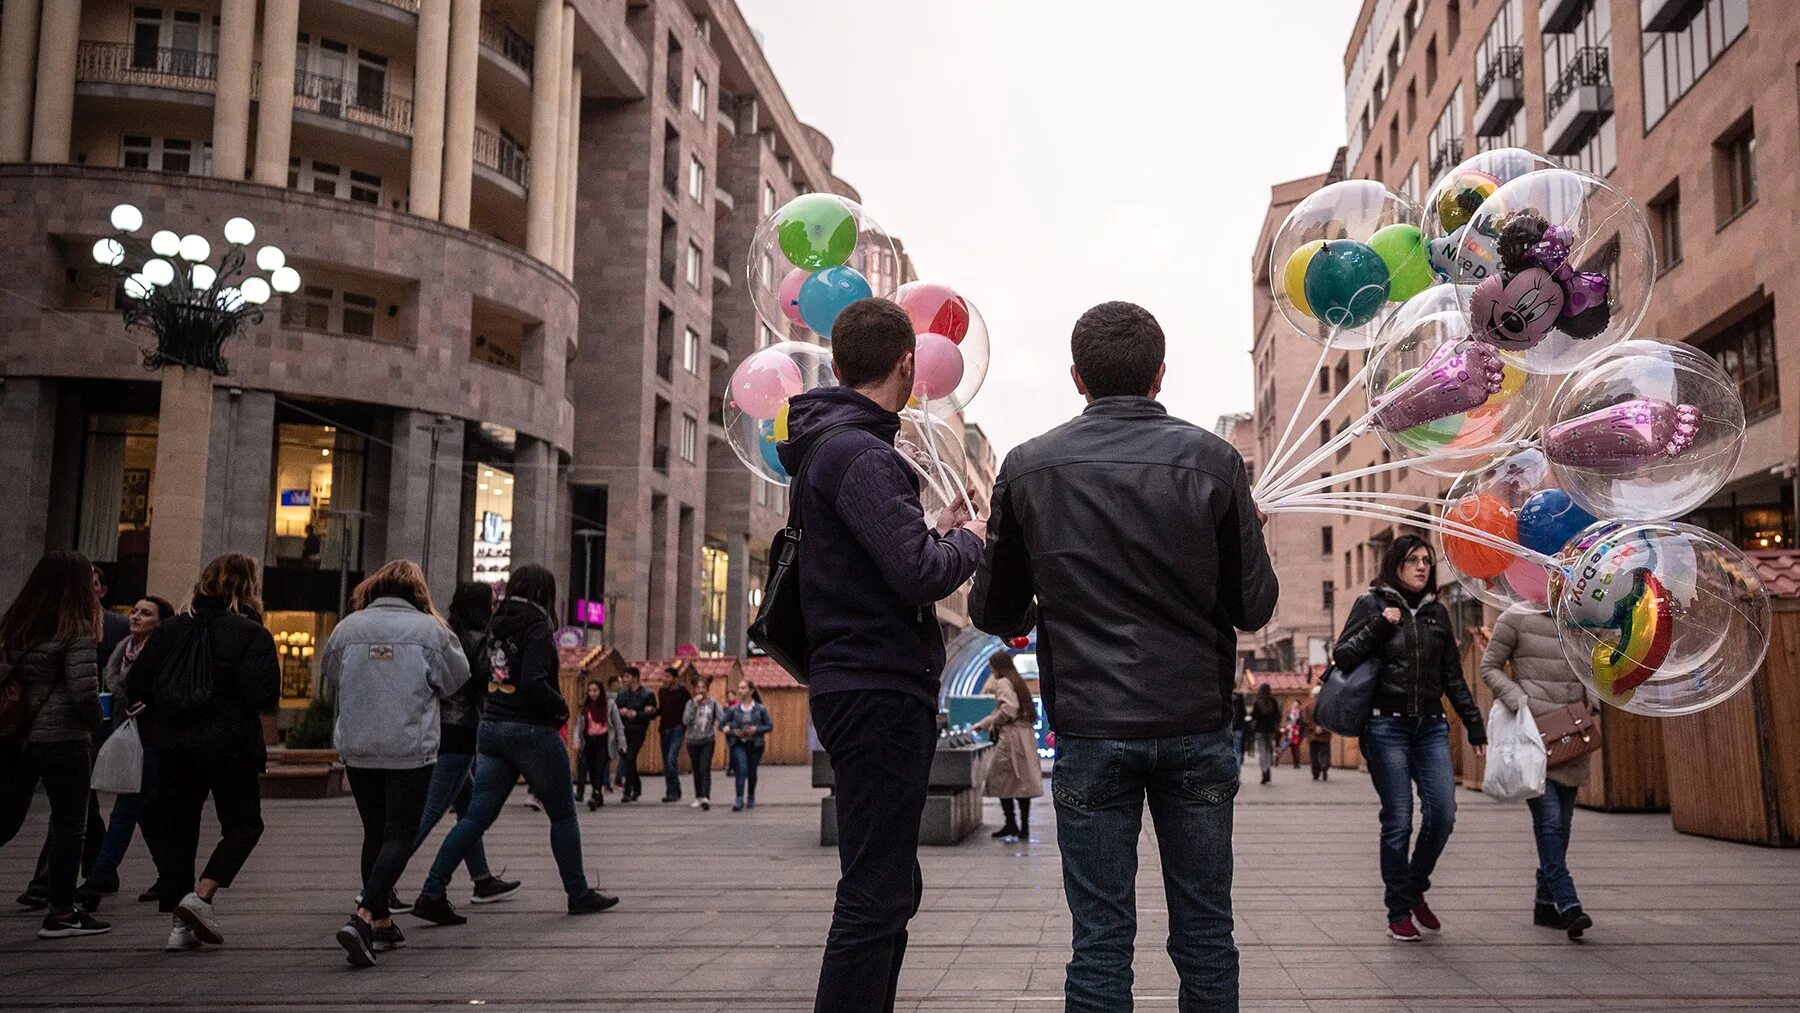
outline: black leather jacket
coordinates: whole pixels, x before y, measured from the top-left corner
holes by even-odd
[[[1345,672],[1374,657],[1379,664],[1374,704],[1377,709],[1413,716],[1443,716],[1441,697],[1448,696],[1464,725],[1471,745],[1486,743],[1484,721],[1465,680],[1449,614],[1433,595],[1427,595],[1416,610],[1409,608],[1400,593],[1379,583],[1356,600],[1334,650],[1333,661]],[[1391,623],[1381,614],[1390,607],[1399,609],[1402,618],[1399,624]]]
[[[968,607],[975,626],[1001,636],[1023,635],[1036,625],[1041,689],[1050,726],[1060,735],[1127,739],[1169,737],[1223,729],[1230,724],[1236,668],[1236,631],[1258,629],[1270,619],[1279,592],[1241,458],[1230,445],[1206,430],[1169,416],[1161,405],[1145,397],[1107,397],[1092,402],[1081,416],[1010,452],[996,481],[987,542]]]

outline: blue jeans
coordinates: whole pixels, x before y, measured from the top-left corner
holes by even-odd
[[[1536,904],[1553,904],[1561,914],[1581,905],[1566,860],[1577,788],[1546,780],[1546,792],[1541,796],[1528,800],[1539,859],[1539,865],[1536,875]]]
[[[1390,924],[1408,917],[1429,888],[1431,875],[1453,829],[1456,806],[1454,774],[1449,746],[1447,719],[1441,716],[1407,718],[1372,716],[1360,744],[1380,800],[1380,869],[1385,888],[1384,899]],[[1413,784],[1417,784],[1421,825],[1416,842],[1412,841]]]
[[[135,832],[141,828],[143,839],[153,861],[160,848],[160,815],[157,805],[156,781],[157,777],[154,751],[146,748],[143,753],[143,790],[137,793],[119,795],[115,800],[99,852],[95,858],[88,879],[101,882],[116,881],[118,867],[128,849]]]
[[[1233,747],[1237,766],[1241,769],[1246,749],[1247,729],[1234,729],[1232,733]]]
[[[433,771],[414,846],[419,847],[447,811],[453,810],[460,819],[468,813],[472,791],[471,771],[477,760],[476,754],[440,752]],[[472,880],[479,882],[492,877],[485,853],[482,837],[477,835],[466,852],[463,862]]]
[[[764,744],[760,742],[733,742],[730,746],[730,759],[736,786],[736,802],[743,803],[747,798],[750,803],[754,804],[757,781],[757,773],[764,750]],[[749,791],[746,796],[746,785]]]
[[[478,755],[470,806],[443,841],[420,894],[426,897],[444,898],[452,873],[495,820],[521,774],[529,791],[537,798],[550,822],[550,843],[567,895],[572,899],[585,895],[589,888],[582,866],[581,842],[572,790],[569,761],[562,739],[552,727],[522,723],[482,721],[478,731]]]
[[[1065,894],[1073,920],[1073,956],[1067,966],[1065,1008],[1072,1013],[1116,1013],[1132,1009],[1133,958],[1137,924],[1135,886],[1143,808],[1147,798],[1160,852],[1170,927],[1167,949],[1181,980],[1180,1011],[1236,1010],[1239,990],[1238,953],[1234,943],[1231,899],[1233,800],[1240,785],[1231,730],[1159,739],[1122,740],[1064,737],[1058,739],[1052,786],[1062,855]]]
[[[663,757],[665,784],[665,798],[678,799],[682,797],[679,766],[685,734],[685,728],[677,727],[672,729],[661,729],[660,738]]]

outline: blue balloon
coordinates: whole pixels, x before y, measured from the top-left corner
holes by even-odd
[[[1538,491],[1527,499],[1517,514],[1517,527],[1520,544],[1537,552],[1548,554],[1557,553],[1575,535],[1596,522],[1596,518],[1574,503],[1564,490],[1552,488]]]
[[[778,455],[779,442],[774,433],[775,421],[771,419],[758,421],[759,440],[758,444],[764,461],[775,475],[785,479],[789,476]]]
[[[832,266],[812,273],[801,285],[798,298],[800,314],[806,325],[818,335],[829,337],[836,318],[850,304],[872,296],[872,288],[866,279],[854,269],[846,266]]]

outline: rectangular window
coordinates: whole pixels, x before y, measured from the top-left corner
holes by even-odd
[[[1405,110],[1407,130],[1411,130],[1416,121],[1417,101],[1417,81],[1409,81],[1406,91]]]
[[[772,289],[774,285],[774,270],[772,256],[765,254],[762,258],[759,270],[760,284],[767,289]]]
[[[288,326],[298,327],[311,330],[326,331],[330,329],[334,291],[327,287],[306,285],[299,292],[285,296],[283,308],[283,323]]]
[[[342,292],[341,297],[342,302],[341,319],[341,329],[344,334],[365,337],[374,337],[377,300],[372,296],[351,292]]]
[[[697,457],[698,431],[698,420],[693,416],[684,414],[682,419],[680,439],[680,454],[683,461],[691,464],[695,462]]]
[[[354,169],[347,170],[341,165],[314,160],[290,158],[288,183],[291,188],[376,205],[382,202],[382,176]]]
[[[1463,160],[1463,122],[1462,89],[1459,83],[1447,101],[1428,136],[1428,148],[1431,160],[1429,170],[1430,181],[1434,185],[1441,175]]]
[[[765,324],[759,324],[758,333],[758,340],[757,349],[765,348],[774,343],[776,339],[773,331]]]
[[[685,277],[688,285],[696,289],[701,287],[704,257],[703,252],[698,245],[690,241],[687,249]]]
[[[1755,422],[1780,412],[1780,397],[1775,330],[1775,309],[1771,302],[1702,345],[1702,349],[1712,355],[1737,384],[1743,403],[1747,422]]]
[[[1427,93],[1435,85],[1438,74],[1438,51],[1436,38],[1434,36],[1428,43],[1426,50],[1425,79]]]
[[[1650,209],[1656,240],[1656,250],[1661,270],[1668,270],[1681,262],[1682,254],[1680,212],[1681,206],[1678,187],[1671,187],[1664,195],[1651,202]]]
[[[663,186],[668,195],[675,196],[679,193],[681,144],[679,134],[672,124],[665,124],[663,151]]]
[[[378,301],[374,295],[336,289],[323,285],[305,285],[301,291],[284,297],[282,307],[282,323],[286,326],[302,329],[369,338],[375,337]]]
[[[1648,32],[1643,34],[1642,59],[1645,131],[1649,131],[1745,31],[1749,20],[1749,0],[1705,0],[1703,8],[1683,30],[1664,33]]]
[[[1398,156],[1399,152],[1400,132],[1400,117],[1398,112],[1390,123],[1389,129],[1387,150]]]
[[[1757,200],[1756,141],[1754,126],[1750,125],[1718,144],[1720,169],[1723,184],[1721,221],[1728,221],[1741,213]]]
[[[1328,367],[1321,367],[1318,372],[1318,393],[1323,394],[1329,394],[1331,391],[1331,385],[1330,372]]]
[[[706,171],[703,164],[697,156],[690,156],[689,167],[688,191],[691,198],[696,202],[701,204],[705,204]]]
[[[700,361],[700,336],[693,328],[687,327],[684,332],[682,355],[683,369],[692,374],[698,374]]]
[[[1321,583],[1321,607],[1329,612],[1334,608],[1335,600],[1335,589],[1334,582],[1328,580]]]
[[[775,189],[771,184],[764,182],[762,190],[762,213],[765,217],[774,213],[776,209],[776,203],[777,197]]]
[[[1454,51],[1461,27],[1461,13],[1459,0],[1448,0],[1446,12],[1446,19],[1447,51]]]
[[[1328,525],[1321,527],[1321,538],[1322,554],[1329,556],[1334,552],[1333,540],[1334,534],[1334,529]]]
[[[706,118],[709,91],[708,84],[697,72],[693,78],[690,105],[692,113],[702,119]]]
[[[180,138],[161,138],[139,135],[124,135],[121,144],[123,167],[187,174],[205,174],[210,172],[211,143]]]

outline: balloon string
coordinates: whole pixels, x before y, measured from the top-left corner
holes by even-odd
[[[931,491],[946,502],[950,502],[954,499],[943,487],[934,469],[928,469],[921,465],[909,455],[902,454],[909,464],[928,485]]]
[[[922,400],[920,409],[927,446],[927,451],[933,462],[933,466],[944,478],[947,483],[950,478],[950,470],[941,456],[937,446],[933,417],[929,411],[929,400]],[[957,495],[951,495],[940,489],[939,494],[952,503],[959,498],[964,505],[970,518],[975,518],[975,511],[967,490],[967,482],[957,475],[955,485]]]
[[[1328,488],[1361,477],[1410,468],[1420,465],[1469,458],[1488,454],[1535,447],[1536,440],[1524,439],[1496,443],[1473,447],[1436,451],[1422,456],[1391,461],[1354,470],[1283,488],[1273,493],[1265,494],[1265,499],[1279,504],[1283,498]]]
[[[1265,508],[1265,512],[1323,513],[1387,520],[1406,520],[1428,529],[1488,546],[1545,566],[1556,567],[1560,565],[1555,558],[1489,532],[1446,517],[1386,504],[1364,502],[1320,496],[1309,498],[1292,505],[1279,505]]]
[[[1270,466],[1264,470],[1253,487],[1253,492],[1259,492],[1268,485],[1268,478],[1290,458],[1298,445],[1289,446],[1289,441],[1310,397],[1317,374],[1322,370],[1332,350],[1332,336],[1328,336],[1321,351],[1317,366],[1307,377],[1307,385],[1300,396],[1296,398],[1296,404],[1286,427],[1272,452],[1275,456]]]
[[[1296,494],[1283,497],[1277,504],[1303,503],[1323,495],[1332,498],[1349,498],[1392,501],[1440,506],[1454,505],[1457,501],[1446,498],[1398,492],[1388,492],[1333,490],[1327,494],[1313,493]]]
[[[1358,436],[1375,413],[1372,408],[1353,423],[1347,425],[1325,442],[1324,446],[1301,462],[1288,467],[1288,463],[1299,448],[1299,442],[1304,440],[1303,436],[1270,468],[1265,470],[1263,489],[1277,488],[1296,479],[1327,456],[1328,452],[1337,450]],[[1337,393],[1306,427],[1309,432],[1328,420],[1330,416],[1345,400],[1351,392],[1362,388],[1372,366],[1372,360],[1365,363],[1358,372],[1348,379]],[[1270,475],[1285,467],[1277,478],[1269,479]]]

